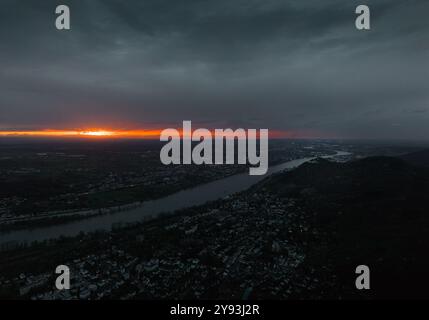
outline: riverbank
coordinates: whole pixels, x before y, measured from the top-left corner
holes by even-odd
[[[105,215],[102,215],[59,225],[36,228],[31,230],[20,230],[0,234],[0,244],[10,246],[22,243],[30,243],[36,241],[42,241],[63,236],[68,237],[77,235],[82,232],[87,232],[103,230],[107,231],[111,230],[114,225],[121,224],[134,223],[146,219],[151,219],[161,214],[199,205],[212,201],[223,198],[246,189],[274,173],[287,169],[292,169],[297,167],[306,162],[316,158],[317,157],[309,157],[290,161],[274,166],[270,167],[267,174],[263,176],[250,176],[246,173],[235,175],[190,189],[181,191],[175,194],[156,200],[144,202],[140,207],[132,210]],[[350,153],[342,151],[338,151],[335,155],[324,156],[324,158],[331,158],[350,155]]]

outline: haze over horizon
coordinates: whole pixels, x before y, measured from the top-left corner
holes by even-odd
[[[109,130],[138,131],[180,127],[183,120],[192,120],[196,127],[217,128],[266,128],[289,137],[319,137],[428,140],[429,134],[429,67],[429,24],[426,16],[429,11],[429,2],[421,0],[403,2],[388,0],[368,1],[371,12],[371,31],[358,31],[355,27],[355,8],[361,1],[239,0],[206,1],[202,0],[177,1],[159,0],[130,1],[106,0],[76,1],[23,1],[0,0],[0,36],[4,39],[0,44],[0,131],[42,131],[46,129],[61,131]],[[60,4],[69,5],[71,12],[71,31],[60,31],[55,28],[55,7]]]

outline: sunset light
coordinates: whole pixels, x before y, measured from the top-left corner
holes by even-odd
[[[119,133],[118,132],[108,131],[100,130],[96,130],[98,131],[85,131],[79,132],[79,135],[88,136],[114,136]]]
[[[18,131],[0,131],[0,137],[71,137],[94,138],[155,138],[159,137],[161,130],[117,130],[97,129],[75,130],[51,130],[47,129],[45,130]]]
[[[58,130],[44,129],[46,130],[10,131],[0,131],[0,137],[55,137],[73,138],[74,137],[78,138],[97,139],[107,138],[140,139],[159,139],[162,129],[144,130],[124,130],[102,129],[69,130]],[[302,132],[295,132],[275,130],[271,130],[269,134],[270,138],[276,139],[281,138],[292,138],[296,137],[305,138],[311,137],[314,133]],[[180,135],[183,135],[182,129],[178,129]],[[213,135],[215,130],[211,130]]]

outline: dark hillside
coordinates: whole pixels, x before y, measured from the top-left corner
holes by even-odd
[[[320,160],[306,164],[289,173],[277,175],[263,185],[283,197],[295,198],[303,204],[313,233],[321,235],[309,246],[306,265],[314,267],[321,272],[323,266],[329,265],[332,273],[339,277],[331,295],[353,297],[358,296],[382,298],[389,297],[429,297],[427,290],[429,283],[429,175],[427,170],[410,165],[400,159],[385,157],[374,157],[343,164]],[[355,277],[354,270],[360,264],[368,265],[371,270],[372,290],[364,292],[356,290],[354,286]]]
[[[422,166],[429,167],[429,150],[422,150],[424,151],[419,151],[407,154],[401,156],[401,160],[402,159],[407,162],[418,166]]]

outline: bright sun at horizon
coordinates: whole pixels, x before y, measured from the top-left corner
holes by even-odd
[[[88,136],[113,136],[117,134],[117,133],[113,131],[99,130],[92,130],[88,131],[83,131],[79,132],[79,135]]]
[[[158,136],[162,130],[116,130],[98,129],[76,130],[51,130],[47,129],[47,130],[11,131],[0,131],[0,136],[7,137],[64,137],[95,137],[118,137],[129,138],[133,137],[138,138],[148,138]]]
[[[110,129],[94,128],[92,129],[85,129],[63,130],[53,129],[31,130],[14,130],[4,131],[0,130],[0,137],[47,137],[82,138],[94,139],[99,138],[113,138],[118,139],[122,138],[150,139],[157,139],[161,136],[162,129],[148,129],[120,130]],[[270,138],[292,138],[297,135],[292,131],[270,130]],[[182,134],[182,128],[177,130]],[[301,137],[305,137],[305,135],[301,135]]]

